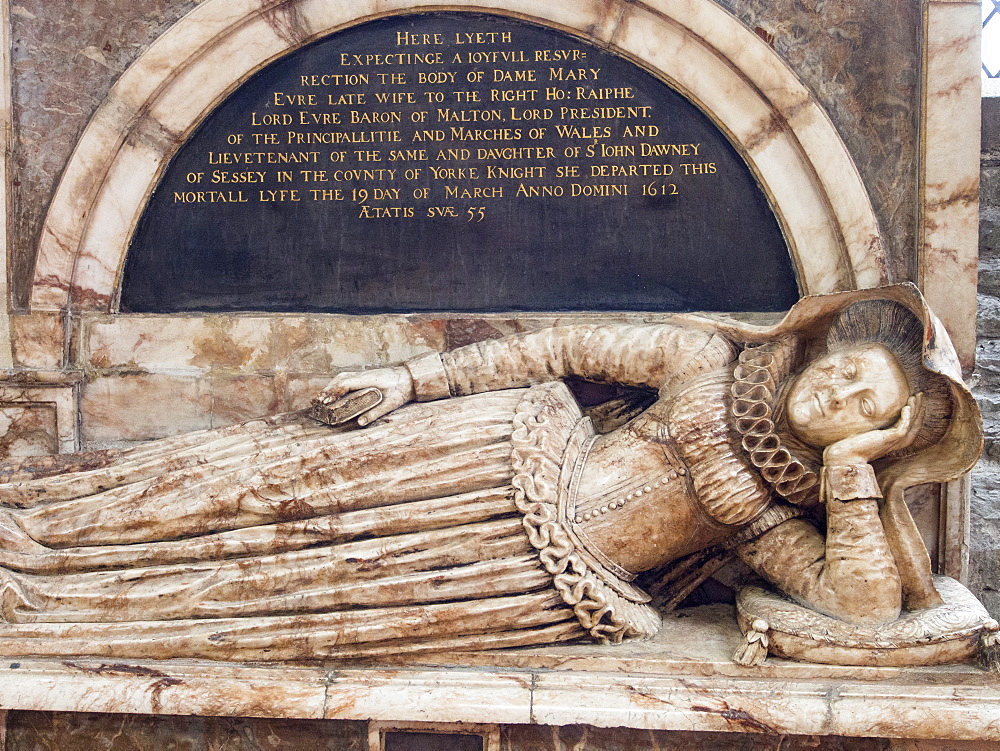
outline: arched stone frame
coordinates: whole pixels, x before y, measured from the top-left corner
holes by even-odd
[[[249,76],[277,58],[332,32],[386,15],[433,10],[460,10],[508,15],[566,31],[629,58],[690,98],[726,133],[760,181],[783,229],[803,294],[873,286],[890,281],[870,200],[845,145],[818,103],[777,54],[733,16],[709,0],[458,0],[445,4],[417,0],[206,0],[149,48],[117,82],[86,129],[63,176],[43,227],[31,297],[32,310],[114,311],[127,246],[149,196],[174,153],[207,114]]]

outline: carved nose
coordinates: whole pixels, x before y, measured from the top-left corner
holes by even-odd
[[[830,407],[836,410],[842,409],[851,395],[857,391],[859,387],[854,385],[846,386],[832,386],[829,391],[829,403]]]

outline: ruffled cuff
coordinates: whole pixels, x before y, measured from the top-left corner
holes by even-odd
[[[826,492],[831,497],[841,501],[846,501],[866,499],[879,499],[883,497],[873,469],[870,464],[824,466],[822,470],[822,482]]]
[[[439,353],[433,352],[409,360],[404,363],[409,372],[412,379],[415,396],[417,401],[428,401],[450,397],[451,391],[446,372]]]

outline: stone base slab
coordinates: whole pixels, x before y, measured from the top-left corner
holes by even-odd
[[[858,668],[812,665],[771,658],[761,668],[742,668],[729,659],[741,637],[730,606],[717,605],[683,610],[667,616],[664,630],[654,641],[618,646],[577,645],[467,654],[439,654],[390,665],[240,665],[199,661],[138,661],[25,659],[0,663],[0,709],[413,722],[563,725],[582,724],[598,727],[969,740],[1000,740],[1000,681],[972,664],[931,668]]]

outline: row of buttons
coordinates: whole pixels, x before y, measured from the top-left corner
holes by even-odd
[[[649,493],[677,477],[685,475],[686,471],[683,467],[677,470],[668,472],[662,479],[658,480],[652,484],[636,490],[603,506],[596,510],[579,515],[574,518],[574,522],[578,524],[608,513],[608,511],[617,509],[622,507],[629,501]]]

